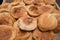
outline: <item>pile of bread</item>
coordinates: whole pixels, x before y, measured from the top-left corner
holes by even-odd
[[[55,36],[56,34],[56,33],[60,32],[60,10],[58,10],[55,4],[56,2],[55,1],[57,0],[12,0],[14,1],[10,3],[5,1],[5,2],[0,5],[0,40],[56,40]]]

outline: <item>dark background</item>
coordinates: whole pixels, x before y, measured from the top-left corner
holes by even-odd
[[[0,0],[0,6],[2,4],[3,0]]]
[[[60,0],[56,0],[56,2],[60,8]]]

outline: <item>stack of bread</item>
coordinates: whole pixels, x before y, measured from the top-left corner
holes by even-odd
[[[3,2],[0,6],[0,40],[56,40],[60,40],[60,39],[59,39],[56,37],[57,33],[59,33],[60,31],[60,10],[56,8],[56,0],[8,0],[10,1],[6,0],[3,0]],[[58,35],[59,37],[60,34]]]

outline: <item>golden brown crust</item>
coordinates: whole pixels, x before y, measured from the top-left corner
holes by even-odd
[[[42,0],[34,0],[33,4],[41,5],[39,4],[44,3],[44,1]]]
[[[24,7],[20,6],[16,6],[12,8],[11,11],[11,15],[15,18],[19,18],[25,16],[27,13]]]
[[[57,20],[57,24],[58,22],[56,29],[55,27],[54,32],[60,32],[60,13],[53,13],[53,14],[56,18]]]
[[[10,0],[8,3],[8,0],[6,0],[5,3],[4,2],[1,6],[0,4],[0,40],[53,40],[54,34],[54,32],[60,32],[60,13],[59,15],[60,11],[60,10],[57,9],[55,4],[55,0]]]
[[[22,19],[25,24],[26,22],[26,25],[30,25],[28,24],[32,23],[33,20],[34,19],[29,17],[27,18]]]
[[[9,9],[10,11],[12,7],[20,5],[20,3],[18,2],[12,2],[14,3],[10,3],[9,7],[8,5]]]
[[[25,7],[28,7],[26,9],[29,15],[33,17],[36,17],[40,15],[38,8],[34,5],[33,4]]]
[[[8,9],[9,3],[5,3],[0,6],[0,10],[3,9]]]
[[[18,25],[20,21],[18,20],[14,22],[13,26],[16,30],[18,34],[20,27],[19,29],[19,25]]]
[[[23,6],[25,5],[24,2],[20,1],[22,2],[18,1],[20,2],[16,2],[10,3],[9,8],[10,11],[11,9],[11,8],[15,6],[20,6],[18,5]]]
[[[31,40],[32,39],[32,35],[31,32],[23,31],[20,29],[18,24],[19,22],[19,20],[14,23],[14,28],[15,28],[17,32],[17,36],[16,36],[15,40]]]
[[[27,40],[33,40],[32,37],[32,32]]]
[[[38,26],[41,31],[46,31],[55,29],[57,25],[57,20],[55,16],[51,14],[47,13],[49,14],[42,14],[38,19]]]
[[[30,31],[33,30],[37,27],[37,19],[32,17],[26,16],[24,17],[22,17],[18,20],[20,20],[19,24],[19,28],[22,30]]]
[[[0,9],[0,13],[5,13],[3,12],[9,13],[9,10],[5,9]]]
[[[33,39],[36,40],[41,40],[41,32],[37,27],[33,32]]]
[[[15,20],[9,13],[9,12],[4,11],[6,12],[2,11],[0,13],[0,25],[11,25],[12,26]]]
[[[16,38],[14,39],[17,40],[26,40],[30,37],[31,33],[30,32],[22,31],[20,30],[17,34]]]
[[[57,0],[44,0],[44,3],[47,4],[55,4],[55,1]]]
[[[34,0],[24,0],[22,1],[26,4],[32,4]]]
[[[53,40],[54,36],[54,33],[52,32],[42,32],[41,35],[41,40]]]
[[[43,5],[39,7],[38,8],[41,14],[46,13],[51,13],[54,9],[54,7],[50,5]]]
[[[53,40],[54,34],[55,33],[51,31],[49,32],[41,32],[38,28],[34,30],[33,33],[33,39],[36,40]]]
[[[0,40],[13,40],[15,38],[16,34],[16,30],[11,26],[4,25],[0,25]]]

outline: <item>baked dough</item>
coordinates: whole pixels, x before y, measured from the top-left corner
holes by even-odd
[[[55,4],[55,1],[57,0],[44,0],[44,3],[47,4]]]
[[[41,40],[41,32],[37,27],[33,32],[33,39],[36,40]]]
[[[20,2],[16,2],[10,3],[9,8],[10,11],[11,9],[11,8],[15,6],[20,6],[18,5],[23,6],[25,5],[22,1]]]
[[[19,24],[19,28],[22,30],[30,31],[33,30],[37,27],[37,19],[32,17],[26,16],[24,17],[22,17],[18,20],[20,20]]]
[[[30,4],[32,5],[26,6],[26,11],[27,9],[28,15],[29,15],[33,17],[36,17],[40,15],[38,8],[39,7],[34,6],[36,5]]]
[[[41,35],[41,40],[53,40],[54,36],[54,32],[50,31],[51,32],[42,32]]]
[[[11,15],[15,18],[19,18],[24,16],[28,13],[27,12],[24,7],[20,6],[15,6],[11,8]]]
[[[46,31],[55,29],[57,26],[57,21],[56,17],[52,14],[46,13],[48,14],[42,14],[38,19],[38,26],[41,31]]]
[[[0,25],[8,25],[12,26],[15,21],[15,19],[8,13],[10,12],[4,11],[0,11]]]
[[[39,4],[44,3],[44,1],[42,0],[34,0],[33,4],[37,5],[41,5]]]
[[[54,30],[54,32],[60,32],[60,13],[54,13],[52,14],[56,17],[57,21],[57,26]]]
[[[34,30],[33,33],[33,39],[36,40],[53,40],[54,36],[54,32],[50,31],[51,32],[41,32],[38,28]]]
[[[32,32],[27,40],[33,40],[32,37]]]
[[[34,0],[24,0],[22,1],[26,4],[32,4]]]
[[[31,33],[29,32],[22,31],[20,30],[17,34],[16,38],[14,39],[17,40],[26,40],[30,37]]]
[[[0,40],[14,40],[14,39],[16,35],[16,31],[12,26],[4,25],[0,25]]]
[[[20,4],[19,2],[14,2],[9,5],[11,6],[16,6]]]
[[[7,3],[3,3],[5,4],[0,5],[0,10],[3,9],[8,9],[8,6],[11,4]]]
[[[16,29],[17,35],[15,39],[16,40],[32,40],[32,33],[27,31],[24,31],[20,29],[18,23],[19,25],[19,20],[17,20],[14,24],[13,28],[14,27]]]
[[[40,13],[42,14],[47,13],[51,13],[54,9],[54,7],[50,5],[43,5],[39,7],[38,8]]]
[[[10,11],[13,7],[18,6],[25,6],[24,2],[20,1],[22,2],[16,2],[10,3],[9,7],[8,5]]]

